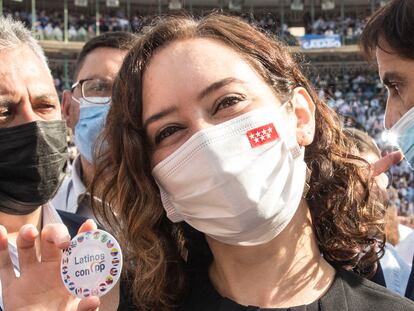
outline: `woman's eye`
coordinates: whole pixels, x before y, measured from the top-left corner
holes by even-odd
[[[176,126],[169,126],[161,131],[155,138],[155,144],[158,144],[163,140],[172,135],[178,131],[182,129],[182,127]]]
[[[239,96],[229,96],[219,101],[214,111],[214,114],[220,110],[230,107],[237,104],[238,103],[244,99],[245,98],[243,98]]]

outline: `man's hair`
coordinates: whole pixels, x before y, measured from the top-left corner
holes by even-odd
[[[0,16],[0,51],[4,49],[9,49],[15,47],[19,45],[25,45],[31,49],[39,58],[45,65],[48,71],[50,72],[47,61],[46,57],[43,50],[37,41],[33,37],[28,29],[24,27],[23,23],[20,22],[9,17]]]
[[[93,51],[98,48],[111,48],[128,51],[133,47],[135,42],[139,37],[138,35],[128,32],[124,32],[121,31],[117,32],[108,32],[93,38],[86,43],[83,47],[81,51],[78,56],[74,73],[75,80],[80,70],[87,55]]]
[[[366,25],[361,36],[360,43],[363,52],[368,58],[373,59],[377,47],[389,53],[394,52],[398,54],[399,56],[410,59],[414,59],[414,0],[393,0],[375,12]],[[383,39],[393,51],[389,51],[380,44]]]

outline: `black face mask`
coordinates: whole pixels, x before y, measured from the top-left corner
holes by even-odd
[[[0,211],[8,214],[21,215],[29,214],[50,200],[54,196],[63,180],[64,176],[63,168],[67,160],[66,126],[64,121],[37,121],[13,127],[0,129]]]

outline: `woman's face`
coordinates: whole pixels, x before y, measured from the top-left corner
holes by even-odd
[[[154,166],[167,157],[198,131],[213,126],[260,107],[268,105],[281,105],[279,100],[272,89],[240,55],[232,49],[217,41],[210,39],[197,38],[173,42],[160,50],[153,56],[144,74],[143,81],[143,122],[149,139],[153,147],[152,164]]]
[[[153,167],[172,153],[198,131],[218,124],[255,109],[269,105],[282,105],[273,90],[243,57],[239,55],[236,51],[222,43],[213,39],[195,38],[175,41],[155,53],[148,65],[143,78],[143,123],[152,146],[152,153],[151,158]],[[315,129],[315,106],[307,91],[302,88],[296,88],[293,93],[292,102],[295,110],[285,118],[289,125],[296,128],[297,142],[304,147],[312,142]]]

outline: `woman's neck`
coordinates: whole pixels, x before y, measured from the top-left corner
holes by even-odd
[[[251,305],[266,308],[290,307],[309,304],[318,299],[328,290],[334,279],[335,271],[322,257],[318,248],[311,220],[309,209],[306,202],[302,202],[290,223],[278,236],[268,243],[262,245],[245,247],[226,245],[210,238],[206,238],[215,258],[209,270],[210,279],[220,294],[233,300],[242,305]]]

